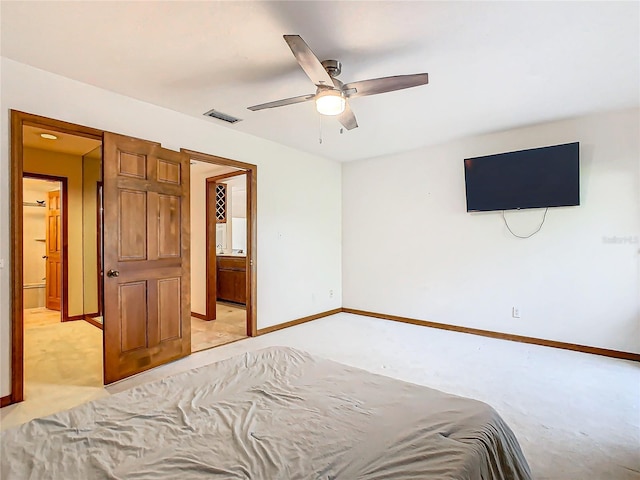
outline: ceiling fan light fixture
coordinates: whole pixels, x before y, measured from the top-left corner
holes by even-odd
[[[339,91],[335,90],[324,90],[317,94],[315,99],[317,112],[323,115],[333,116],[341,114],[345,110],[346,104],[345,99]]]

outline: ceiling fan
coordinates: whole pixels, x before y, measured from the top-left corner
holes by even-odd
[[[336,116],[339,122],[348,130],[358,127],[355,116],[349,105],[348,100],[352,98],[383,93],[428,84],[428,73],[394,76],[365,80],[344,84],[335,77],[340,75],[342,66],[340,62],[336,60],[319,61],[313,52],[299,35],[284,35],[285,40],[289,46],[299,64],[306,74],[316,87],[315,93],[275,101],[248,107],[248,109],[254,111],[283,106],[315,100],[317,110],[320,114]]]

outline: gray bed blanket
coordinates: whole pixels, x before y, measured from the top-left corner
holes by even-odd
[[[512,431],[490,405],[353,368],[289,348],[270,348],[235,357],[142,386],[31,422],[1,434],[1,478],[5,480],[138,479],[186,479],[206,478],[271,480],[316,479],[470,479],[531,479],[529,468]]]

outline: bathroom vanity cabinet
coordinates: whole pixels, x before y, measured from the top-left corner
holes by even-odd
[[[219,255],[216,257],[217,265],[217,300],[231,302],[246,305],[246,256]]]

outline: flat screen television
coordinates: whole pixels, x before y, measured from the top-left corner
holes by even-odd
[[[468,212],[568,206],[580,205],[579,172],[579,142],[572,143],[464,159],[467,208]]]

